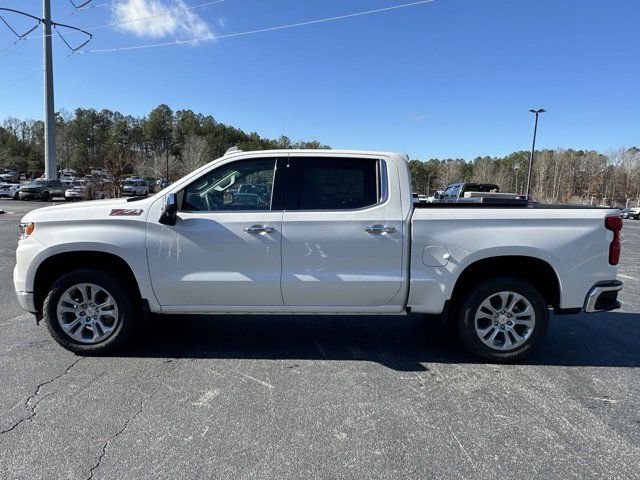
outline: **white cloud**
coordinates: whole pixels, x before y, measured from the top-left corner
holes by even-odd
[[[118,23],[117,28],[124,32],[130,33],[142,38],[161,38],[169,36],[182,39],[197,38],[212,36],[213,32],[205,21],[198,15],[192,11],[186,9],[190,6],[183,0],[125,0],[113,4],[113,22]],[[178,12],[171,14],[166,14],[169,12]]]

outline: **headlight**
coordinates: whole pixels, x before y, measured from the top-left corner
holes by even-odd
[[[30,222],[32,223],[22,223],[19,225],[20,233],[19,240],[22,240],[28,238],[33,232],[35,228],[35,223]]]

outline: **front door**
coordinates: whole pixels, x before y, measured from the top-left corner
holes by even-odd
[[[286,306],[376,306],[389,304],[402,287],[403,229],[399,197],[389,202],[388,178],[385,161],[374,158],[346,158],[338,156],[320,157],[291,157],[287,186],[286,208],[283,219],[282,293]]]
[[[147,236],[147,251],[152,284],[158,301],[166,311],[179,310],[181,306],[189,306],[191,310],[214,311],[226,306],[277,306],[283,304],[280,288],[282,209],[275,197],[277,162],[276,158],[257,158],[227,162],[206,173],[177,193],[180,209],[176,226],[168,226],[150,221]]]

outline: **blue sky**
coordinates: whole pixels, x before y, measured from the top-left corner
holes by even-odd
[[[284,134],[293,139],[317,139],[336,148],[379,149],[406,152],[413,158],[456,157],[471,159],[478,155],[501,155],[530,147],[533,118],[527,109],[541,106],[549,111],[541,118],[538,141],[540,147],[592,148],[602,151],[640,144],[640,6],[636,0],[501,0],[437,0],[428,4],[323,24],[184,45],[106,53],[69,54],[61,39],[54,37],[56,109],[74,110],[77,106],[115,109],[127,114],[144,115],[160,103],[213,115],[219,121],[272,138]],[[203,36],[228,34],[404,4],[410,0],[230,0],[185,12],[96,30],[87,50],[186,40]],[[0,117],[42,118],[43,105],[41,65],[41,39],[35,38],[3,51],[14,39],[9,30],[0,24]],[[54,20],[87,28],[157,13],[202,4],[208,0],[122,0],[114,5],[106,0],[93,0],[94,7],[69,15],[73,10],[68,0],[52,0]],[[8,0],[1,5],[38,13],[40,0]],[[6,88],[30,73],[34,76]]]

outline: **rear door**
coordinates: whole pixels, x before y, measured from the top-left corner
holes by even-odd
[[[291,155],[287,171],[287,192],[283,219],[282,268],[282,292],[285,306],[378,306],[390,303],[402,286],[403,229],[399,202],[390,201],[388,164],[382,159],[370,157],[318,156],[295,156]],[[397,170],[393,170],[394,180],[398,184]]]

